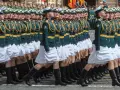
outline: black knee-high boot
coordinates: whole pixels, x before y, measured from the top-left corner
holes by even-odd
[[[79,78],[80,76],[80,75],[77,70],[77,62],[72,64],[73,66],[73,70],[76,77]]]
[[[99,68],[99,75],[101,78],[106,74],[103,73],[104,67],[102,66],[97,67]]]
[[[67,84],[62,82],[61,80],[61,76],[60,71],[59,69],[54,69],[54,73],[55,81],[55,85],[59,85],[66,86]]]
[[[105,71],[104,72],[105,74],[109,74],[109,71],[107,67],[108,67],[108,65],[107,63],[104,67]]]
[[[91,77],[92,73],[91,74],[91,69],[90,69],[87,76],[88,76],[89,85],[90,84],[93,82],[93,81]]]
[[[86,66],[87,62],[87,58],[84,58],[83,61],[83,68]]]
[[[38,73],[37,71],[33,77],[34,80],[37,85],[40,81],[39,76],[39,70]]]
[[[118,80],[120,83],[120,74],[118,66],[116,69],[115,67],[115,72]]]
[[[75,82],[77,81],[72,79],[70,73],[71,75],[70,71],[69,66],[64,67],[66,68],[66,72],[67,80],[71,82]]]
[[[12,76],[13,80],[14,81],[19,83],[23,81],[21,80],[19,80],[16,74],[16,72],[15,67],[11,67]]]
[[[18,79],[20,80],[27,74],[28,74],[29,71],[29,67],[27,61],[26,63],[20,64],[16,66],[18,73]]]
[[[44,67],[42,68],[36,72],[33,76],[33,78],[36,84],[40,82],[40,80],[41,72],[42,74],[45,69]]]
[[[102,78],[103,76],[101,73],[101,67],[95,67],[94,70],[95,77],[97,80]]]
[[[106,73],[105,73],[107,69],[106,69],[105,65],[101,67],[103,68],[101,70],[104,77]]]
[[[119,67],[119,73],[120,71],[120,65]]]
[[[23,77],[23,79],[27,85],[31,86],[32,85],[30,81],[30,80],[33,76],[34,74],[35,76],[35,72],[36,74],[38,70],[37,70],[33,67],[28,74]]]
[[[81,73],[81,76],[79,80],[78,79],[77,84],[80,84],[82,86],[89,86],[85,83],[85,79],[87,75],[88,71],[84,69],[83,70]]]
[[[71,78],[75,80],[76,80],[80,79],[76,77],[74,72],[73,65],[71,63],[69,66],[70,74]]]
[[[118,82],[116,74],[114,70],[109,70],[109,73],[112,80],[112,86],[120,86],[120,83]]]
[[[81,68],[83,71],[84,67],[84,59],[82,59],[81,62]]]
[[[45,70],[43,72],[44,77],[46,78],[50,78],[53,74],[52,75],[53,70],[53,66],[48,67],[50,68],[45,68]]]
[[[33,66],[33,60],[29,60],[27,61],[30,69],[33,68],[34,64]]]
[[[97,81],[98,79],[98,77],[96,71],[97,71],[96,67],[94,67],[91,72],[92,72],[92,73],[91,77],[93,81]]]
[[[76,64],[78,73],[80,76],[82,69],[81,62],[77,62],[77,66]]]
[[[0,64],[0,72],[2,76],[6,76],[5,69],[5,64]]]
[[[53,73],[53,66],[54,65],[50,66],[49,71],[49,75],[51,75],[52,77]]]
[[[17,82],[13,81],[12,74],[12,72],[11,67],[7,67],[9,68],[6,68],[6,73],[7,79],[6,83],[9,84],[19,84]]]
[[[46,68],[44,72],[44,77],[46,78],[50,78],[51,76],[49,74],[49,68]]]
[[[89,70],[86,76],[85,81],[86,84],[91,84],[92,82],[92,80],[90,76],[91,76],[91,70]]]
[[[66,73],[66,68],[65,67],[61,67],[60,69],[61,73],[61,81],[68,84],[71,84],[72,82],[67,80],[67,77],[65,71]]]

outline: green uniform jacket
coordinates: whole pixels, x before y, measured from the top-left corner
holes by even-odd
[[[42,40],[41,45],[43,45],[47,53],[49,51],[50,47],[56,47],[55,38],[55,29],[53,24],[51,20],[47,22],[45,22],[43,23],[43,27],[42,28],[43,32],[43,36]]]
[[[61,46],[60,37],[60,26],[59,21],[55,21],[56,30],[54,31],[56,31],[55,38],[56,47],[57,47]]]
[[[5,45],[5,29],[1,27],[3,27],[3,26],[1,22],[0,23],[0,47],[4,47]]]
[[[96,50],[100,50],[100,32],[102,28],[101,21],[99,19],[96,23],[95,34],[95,38],[94,43],[96,47]]]

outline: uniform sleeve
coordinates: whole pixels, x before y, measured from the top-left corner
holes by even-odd
[[[43,25],[43,41],[44,47],[47,53],[49,51],[48,38],[47,39],[48,33],[48,26],[47,25]]]
[[[102,30],[101,23],[99,22],[97,22],[95,32],[95,44],[97,52],[99,49],[100,51],[100,34],[101,28]]]

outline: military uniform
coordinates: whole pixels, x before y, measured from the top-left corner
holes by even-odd
[[[116,29],[114,24],[114,20],[111,20],[109,25],[111,26],[110,29],[110,34],[109,32],[110,38],[109,37],[110,42],[109,45],[110,43],[110,51],[112,55],[114,60],[117,59],[118,59],[117,54],[115,48],[116,42],[115,41],[115,37]]]
[[[83,46],[82,42],[83,43],[82,33],[83,31],[83,26],[82,21],[78,21],[79,30],[78,31],[78,44],[77,45],[79,49],[79,52],[84,49]]]
[[[90,24],[92,30],[93,29],[95,28],[95,23],[96,19],[94,10],[90,10],[89,13],[88,20]]]
[[[116,43],[115,48],[117,53],[117,57],[120,58],[119,55],[120,57],[119,45],[120,47],[119,43],[120,45],[119,41],[120,42],[119,38],[120,40],[119,36],[120,38],[119,34],[120,32],[119,31],[120,25],[119,21],[120,22],[119,18],[118,21],[117,19],[115,23],[116,27],[115,40]]]
[[[115,42],[114,37],[115,33],[113,29],[114,26],[111,25],[113,25],[112,23],[112,19],[111,21],[105,20],[101,20],[100,18],[97,22],[96,26],[97,26],[95,30],[95,38],[94,45],[95,43],[94,49],[88,60],[88,63],[93,64],[104,64],[109,63],[107,62],[113,60],[118,57],[116,55],[113,51],[115,47]]]
[[[71,56],[75,56],[75,51],[73,45],[74,47],[73,43],[74,39],[73,27],[73,23],[70,21],[68,21],[68,25],[69,35],[69,43],[66,43],[65,46],[67,49],[68,47],[68,57]],[[66,35],[65,38],[67,37]],[[64,41],[66,42],[66,40]],[[66,34],[66,33],[65,32],[65,34]]]
[[[42,29],[43,29],[42,33],[43,33],[42,41],[41,42],[40,51],[35,61],[37,63],[44,64],[48,63],[52,63],[58,60],[59,60],[59,58],[56,47],[55,39],[55,35],[56,33],[55,28],[56,28],[54,24],[55,23],[54,20],[46,20],[43,24]]]
[[[65,28],[66,30],[65,24],[65,20],[63,21],[64,20],[60,20],[59,24],[60,30],[60,36],[59,36],[62,47],[62,53],[61,51],[62,55],[61,53],[61,59],[64,60],[65,60],[69,57],[70,53],[68,52],[68,48],[65,47],[65,38],[64,40],[65,32]],[[68,42],[67,40],[66,42]]]
[[[63,40],[64,36],[61,36],[61,28],[62,26],[59,20],[55,20],[55,24],[54,24],[56,28],[55,31],[56,31],[55,38],[56,47],[59,58],[59,61],[63,61],[67,59],[64,54],[63,43],[61,41],[62,38]],[[61,11],[59,10],[58,12],[56,9],[56,12],[60,14]]]
[[[7,47],[7,52],[10,58],[12,59],[14,57],[18,57],[19,55],[19,51],[16,45],[17,41],[16,43],[16,35],[14,33],[15,28],[16,29],[13,25],[12,27],[13,22],[9,21],[5,21],[7,22],[4,22],[5,28],[6,26],[6,30],[8,33],[6,34],[10,33],[9,34],[7,37],[7,43],[9,43]]]
[[[6,35],[5,37],[6,33],[6,32],[3,26],[2,21],[0,23],[0,60],[1,64],[3,62],[9,61],[10,59],[10,58],[7,53],[6,45],[5,41],[6,43]]]
[[[21,39],[22,43],[21,41],[23,47],[25,51],[25,54],[30,54],[30,49],[29,51],[28,44],[27,43],[29,39],[27,38],[29,35],[26,23],[26,21],[21,21],[21,25],[22,29],[21,34]]]

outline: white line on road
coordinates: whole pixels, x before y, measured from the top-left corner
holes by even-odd
[[[108,85],[89,85],[88,87],[92,88],[96,87],[97,88],[110,88],[114,86]],[[32,85],[32,87],[58,87],[55,85]],[[24,87],[29,85],[21,85],[23,84],[15,85],[10,84],[12,85],[10,85],[4,84],[1,86],[17,86]],[[64,86],[67,87],[82,87],[79,85],[66,85],[68,86]],[[59,84],[58,86],[60,86]]]

